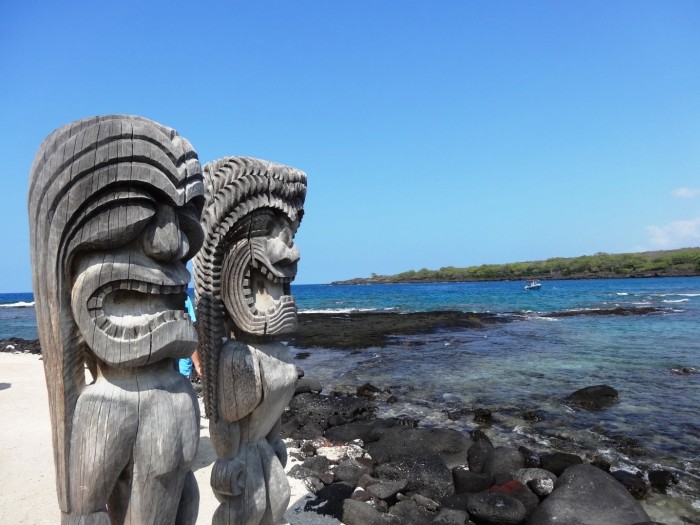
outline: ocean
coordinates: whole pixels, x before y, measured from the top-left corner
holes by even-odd
[[[474,329],[392,337],[387,347],[362,349],[291,349],[307,376],[319,380],[327,391],[350,391],[367,382],[381,388],[389,388],[400,401],[378,407],[380,415],[416,418],[422,426],[442,426],[467,431],[477,427],[469,413],[475,408],[486,408],[492,411],[494,423],[484,430],[497,442],[522,445],[538,451],[561,450],[580,454],[589,460],[598,457],[610,462],[614,468],[645,472],[661,468],[673,471],[681,481],[664,495],[655,491],[644,504],[654,519],[668,524],[700,523],[700,277],[667,278],[543,281],[540,291],[524,291],[524,282],[500,282],[374,285],[292,285],[300,312],[322,312],[337,315],[361,311],[390,311],[399,312],[454,310],[469,312],[490,312],[509,320]],[[14,336],[29,339],[37,338],[32,294],[0,294],[0,340]],[[596,412],[569,408],[563,398],[580,388],[604,383],[618,389],[620,402],[605,410]],[[542,421],[525,420],[523,413],[537,410]],[[462,410],[464,415],[457,420],[449,419],[446,413]],[[646,307],[643,314],[624,315]]]

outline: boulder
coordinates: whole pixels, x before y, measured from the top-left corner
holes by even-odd
[[[641,506],[614,477],[593,466],[585,464],[570,466],[558,479],[552,493],[539,505],[527,523],[534,525],[558,525],[564,523],[574,525],[627,525],[633,523],[648,521],[649,517]]]
[[[424,508],[418,505],[415,501],[408,499],[409,500],[400,501],[389,509],[389,515],[397,517],[402,525],[429,525],[436,516],[436,513],[431,512]]]
[[[438,501],[442,500],[455,493],[451,470],[447,468],[439,456],[433,455],[414,458],[407,458],[394,462],[385,463],[376,467],[373,475],[382,479],[397,480],[408,480],[407,490],[418,492]]]
[[[474,443],[484,442],[488,444],[493,448],[493,444],[487,434],[486,434],[480,429],[478,428],[470,431],[470,436]]]
[[[389,500],[395,497],[398,493],[406,488],[408,483],[406,479],[400,479],[398,480],[380,480],[366,487],[367,492],[381,500]]]
[[[475,408],[474,411],[474,422],[481,424],[486,424],[488,425],[492,423],[492,414],[489,409],[481,408]]]
[[[565,470],[571,466],[583,463],[582,458],[574,454],[559,452],[550,453],[542,454],[540,459],[541,459],[542,468],[558,476],[562,474]]]
[[[359,439],[366,443],[372,442],[377,440],[381,437],[380,430],[396,426],[399,421],[395,418],[380,418],[376,419],[371,419],[356,421],[333,427],[326,430],[324,434],[326,438],[335,443],[343,443]]]
[[[459,466],[452,469],[453,479],[456,493],[477,493],[488,489],[491,483],[491,481],[488,475],[481,473],[473,472],[464,466]]]
[[[469,517],[466,511],[444,508],[442,508],[437,514],[431,523],[434,525],[465,525]]]
[[[442,508],[446,508],[455,510],[464,511],[466,512],[467,508],[467,499],[473,494],[467,493],[463,493],[461,494],[455,494],[446,498],[441,501]]]
[[[477,473],[482,473],[486,459],[490,453],[494,448],[490,441],[477,440],[468,450],[467,457],[467,463],[470,470]]]
[[[507,447],[495,447],[487,456],[483,466],[482,472],[488,476],[494,483],[500,484],[508,481],[514,479],[515,473],[524,467],[524,459],[522,455],[518,450]]]
[[[548,496],[554,489],[555,482],[550,479],[532,479],[526,483],[529,489],[536,495],[541,498]]]
[[[527,485],[529,481],[535,480],[546,479],[551,480],[553,485],[556,481],[558,477],[551,472],[547,470],[539,468],[524,468],[519,470],[515,474],[514,479],[522,483]]]
[[[364,454],[363,449],[357,445],[353,444],[348,445],[328,446],[319,447],[316,451],[316,454],[320,456],[325,456],[331,462],[337,463],[344,459],[352,459],[361,458]]]
[[[295,391],[295,395],[299,394],[308,393],[320,393],[323,388],[320,382],[316,380],[307,378],[298,379]]]
[[[356,388],[356,395],[361,397],[365,397],[370,399],[374,399],[377,395],[385,391],[375,386],[370,383],[366,383]]]
[[[653,470],[648,472],[648,478],[651,486],[662,491],[674,484],[678,484],[678,477],[673,473],[669,471],[665,470]]]
[[[501,485],[494,486],[489,489],[489,492],[494,493],[502,493],[515,498],[522,503],[526,510],[525,516],[527,517],[532,514],[532,513],[540,502],[539,497],[535,494],[524,484],[516,480],[512,480]]]
[[[306,468],[319,474],[321,474],[329,471],[330,467],[330,462],[328,458],[324,456],[312,456],[305,459],[302,464],[302,467]]]
[[[367,444],[367,449],[371,457],[378,463],[384,463],[398,460],[404,458],[411,458],[417,455],[436,455],[440,457],[445,465],[450,469],[456,466],[467,462],[467,452],[472,445],[472,440],[456,430],[436,428],[408,428],[397,426],[377,430],[380,436],[376,441]]]
[[[351,459],[347,459],[340,462],[334,472],[335,480],[345,482],[356,486],[360,478],[371,471],[371,467],[358,461],[357,459],[353,458]]]
[[[523,455],[525,462],[525,468],[540,468],[541,466],[540,454],[524,446],[519,446],[518,451]]]
[[[293,419],[283,425],[284,434],[294,439],[301,440],[306,440],[313,439],[324,434],[324,428],[319,425],[314,423],[310,423],[303,425],[298,425],[297,421]]]
[[[472,519],[480,523],[491,525],[517,525],[523,522],[526,517],[526,509],[522,503],[517,499],[502,493],[479,493],[470,495],[467,500],[467,511]]]
[[[622,470],[619,470],[611,472],[612,476],[625,486],[630,494],[637,499],[644,499],[647,493],[649,488],[645,481],[639,476],[631,472]]]
[[[328,396],[312,393],[305,393],[294,396],[289,404],[289,410],[285,415],[285,419],[294,418],[301,427],[312,425],[320,427],[324,430],[330,427],[350,422],[369,418],[371,414],[371,408],[367,401],[353,396]]]
[[[351,499],[347,499],[343,502],[342,515],[342,522],[347,525],[401,525],[399,518],[378,511],[371,505],[367,503]]]
[[[576,391],[567,397],[567,403],[589,410],[600,410],[608,407],[617,402],[619,397],[616,389],[606,385],[596,385],[583,388]]]
[[[410,497],[418,506],[433,512],[437,512],[441,505],[437,502],[420,494],[414,493]],[[406,496],[399,494],[399,500],[406,499]]]
[[[294,465],[289,471],[287,476],[298,479],[303,480],[307,478],[314,477],[319,478],[322,473],[306,468],[301,465]]]

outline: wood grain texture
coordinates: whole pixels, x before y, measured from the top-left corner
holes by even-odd
[[[289,500],[290,490],[284,470],[287,450],[279,436],[281,415],[293,395],[297,380],[297,371],[285,346],[267,341],[268,336],[291,330],[296,326],[296,308],[290,289],[300,255],[292,240],[302,218],[307,176],[295,169],[256,159],[230,157],[205,165],[206,202],[203,216],[204,244],[194,261],[198,325],[206,409],[210,420],[211,440],[218,457],[212,469],[211,486],[221,504],[213,517],[214,525],[251,525],[280,523]]]
[[[35,302],[51,412],[58,496],[64,524],[152,524],[195,523],[198,493],[189,469],[198,444],[198,406],[189,382],[175,371],[173,359],[189,355],[198,343],[190,318],[184,313],[184,293],[189,277],[184,263],[201,246],[201,226],[191,218],[200,214],[203,197],[202,175],[195,151],[174,130],[137,116],[107,115],[73,122],[51,133],[38,150],[30,174],[29,202],[30,242]],[[84,367],[88,363],[95,381],[86,387]]]

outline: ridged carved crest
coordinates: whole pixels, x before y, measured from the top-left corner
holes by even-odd
[[[288,288],[296,273],[297,252],[292,240],[303,214],[303,207],[306,191],[306,175],[297,169],[251,158],[228,157],[210,163],[204,166],[206,205],[201,219],[205,237],[203,246],[194,259],[195,283],[201,358],[206,412],[209,418],[218,419],[216,388],[219,356],[223,339],[239,334],[272,335],[291,330],[296,326],[296,307]]]

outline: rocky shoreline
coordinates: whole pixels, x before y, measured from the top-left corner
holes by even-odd
[[[502,524],[545,525],[558,523],[577,524],[653,524],[639,500],[664,491],[679,482],[676,473],[643,465],[635,472],[614,469],[592,450],[577,455],[554,450],[540,450],[504,445],[488,434],[492,414],[486,409],[474,408],[462,411],[454,417],[474,417],[469,432],[430,427],[415,419],[404,417],[389,418],[377,417],[377,406],[397,401],[390,391],[367,384],[359,386],[356,393],[322,393],[323,387],[316,381],[302,376],[296,394],[283,417],[283,434],[287,441],[292,465],[288,475],[301,480],[314,497],[306,503],[305,511],[333,517],[346,525],[456,523],[468,525]],[[514,316],[452,312],[439,312],[404,314],[393,313],[299,314],[299,332],[284,339],[297,348],[366,348],[386,345],[393,336],[434,332],[438,330],[479,329],[488,324],[514,321]],[[609,387],[602,385],[572,394],[567,402],[584,409],[603,410],[616,400],[617,393]],[[0,341],[0,352],[40,353],[39,341],[14,338]],[[655,312],[647,308],[588,311],[576,315],[643,315]],[[523,415],[523,419],[539,417],[535,410]],[[700,523],[692,518],[682,518],[682,523]]]
[[[357,394],[321,394],[321,385],[312,380],[301,378],[296,394],[283,418],[283,430],[292,460],[298,463],[287,472],[290,476],[302,480],[315,497],[306,504],[305,510],[331,516],[346,525],[428,524],[507,525],[593,524],[648,525],[653,523],[639,501],[653,491],[663,492],[678,481],[672,472],[652,469],[643,475],[615,469],[593,453],[587,457],[551,450],[538,451],[494,444],[483,429],[478,426],[467,435],[452,429],[421,427],[420,422],[410,418],[375,418],[377,401],[387,401],[391,393],[369,384],[358,387]],[[600,410],[616,401],[617,393],[610,387],[600,385],[572,393],[568,402],[579,407]],[[488,428],[488,414],[475,409],[474,422]]]
[[[385,346],[392,336],[399,336],[432,333],[439,330],[449,330],[478,329],[490,324],[511,322],[518,319],[518,315],[451,311],[432,311],[403,313],[393,312],[312,313],[299,313],[298,318],[298,327],[295,333],[281,338],[296,348],[315,348],[360,349]],[[598,309],[544,313],[542,317],[568,317],[578,315],[644,315],[656,313],[661,310],[651,307],[616,307],[608,309]]]
[[[300,349],[313,348],[359,349],[385,346],[392,337],[400,336],[432,333],[439,330],[453,330],[478,329],[490,324],[511,322],[519,318],[516,314],[500,314],[453,311],[433,311],[404,313],[394,312],[311,313],[298,313],[298,326],[295,333],[278,337],[293,346]],[[645,315],[659,312],[659,309],[651,307],[617,307],[608,309],[594,309],[582,311],[567,311],[543,313],[542,317],[564,317],[584,315]],[[40,354],[39,340],[29,340],[14,337],[0,340],[0,351],[13,351]]]

